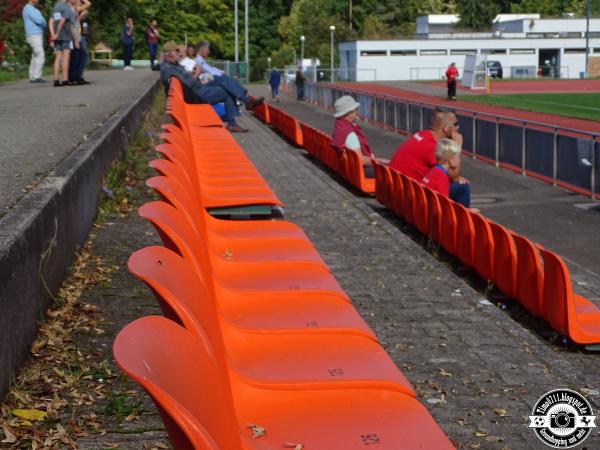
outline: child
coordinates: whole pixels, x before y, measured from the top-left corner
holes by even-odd
[[[436,165],[431,168],[425,175],[422,181],[424,185],[446,197],[449,197],[450,182],[453,181],[457,174],[460,175],[460,167],[461,149],[458,143],[450,139],[444,138],[438,141],[435,148]]]

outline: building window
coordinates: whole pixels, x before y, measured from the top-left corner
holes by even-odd
[[[473,49],[454,49],[456,50],[451,50],[450,53],[452,55],[473,55],[477,54],[477,50]]]
[[[367,51],[361,51],[360,55],[363,56],[387,56],[387,51],[385,50],[369,50]]]
[[[600,32],[592,31],[590,31],[589,34],[589,38],[600,38]]]
[[[447,50],[432,50],[426,49],[428,50],[420,50],[420,55],[423,56],[432,56],[447,55]]]
[[[535,54],[535,49],[510,49],[510,54],[514,55],[531,54]]]
[[[417,51],[415,50],[391,50],[390,53],[391,56],[415,56],[417,55]]]
[[[507,50],[505,49],[482,49],[481,52],[482,54],[493,55],[505,55],[507,54]]]
[[[564,50],[564,54],[585,54],[586,51],[585,48],[565,48]]]
[[[527,33],[526,36],[528,38],[532,38],[536,39],[539,38],[544,38],[544,34],[542,33]]]

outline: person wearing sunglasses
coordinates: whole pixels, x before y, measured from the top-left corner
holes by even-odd
[[[459,125],[455,114],[449,110],[435,109],[431,115],[429,128],[416,133],[401,144],[394,154],[390,162],[390,167],[420,182],[430,169],[436,165],[435,148],[438,141],[445,138],[450,139],[462,147],[463,137],[459,130]],[[460,175],[461,166],[452,168],[451,178],[454,180],[449,187],[450,198],[466,207],[470,207],[470,200],[471,196],[469,180]]]

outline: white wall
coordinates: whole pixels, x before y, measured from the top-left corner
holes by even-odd
[[[585,48],[585,39],[461,39],[449,40],[415,39],[411,40],[356,41],[339,44],[340,51],[350,51],[357,57],[356,66],[350,65],[351,57],[348,61],[350,74],[355,67],[357,81],[372,80],[375,70],[377,80],[411,80],[411,70],[414,78],[417,70],[422,74],[433,74],[422,78],[437,79],[451,62],[455,62],[459,68],[464,66],[465,55],[450,54],[452,49],[476,49],[480,54],[483,49],[505,49],[509,51],[506,55],[490,54],[487,59],[500,61],[504,68],[504,76],[509,77],[511,66],[538,66],[538,49],[561,49],[560,66],[569,66],[568,72],[571,78],[578,78],[580,72],[585,65],[585,54],[564,55],[564,48]],[[423,56],[419,53],[423,50],[448,50],[446,55]],[[509,49],[534,49],[534,53],[525,55],[511,54]],[[393,51],[400,50],[416,51],[417,55],[403,56],[392,55]],[[385,51],[383,56],[361,56],[362,53],[370,51]],[[590,47],[600,48],[600,39],[590,39]]]

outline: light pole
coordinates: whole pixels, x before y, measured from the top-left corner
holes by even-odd
[[[245,18],[245,53],[246,73],[249,78],[249,11],[248,0],[245,0],[245,12],[244,10]]]
[[[235,36],[234,40],[235,44],[235,62],[237,63],[239,60],[239,40],[238,33],[239,35],[238,24],[238,0],[235,0],[234,7],[234,32]]]
[[[590,51],[589,42],[589,38],[590,30],[589,32],[590,22],[590,0],[586,0],[586,51],[585,56],[586,60],[585,61],[585,78],[589,78],[589,55]]]
[[[268,69],[270,72],[271,68],[271,57],[268,57],[267,59],[268,65]]]
[[[305,37],[303,34],[300,38],[301,44],[301,60],[300,65],[303,66],[304,54],[304,49]]]
[[[330,54],[331,52],[330,59],[331,79],[332,82],[334,82],[334,37],[335,27],[336,26],[332,25],[328,28],[330,29],[330,34],[331,38],[330,43]]]

